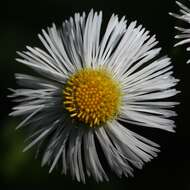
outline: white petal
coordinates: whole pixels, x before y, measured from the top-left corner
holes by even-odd
[[[181,13],[178,14],[172,13],[168,13],[172,16],[189,24],[190,24],[190,9],[188,7],[177,1],[176,2],[176,3],[179,7],[180,8],[179,12]],[[190,29],[188,28],[176,27],[174,28],[180,32],[178,36],[177,34],[175,37],[176,39],[180,39],[180,41],[174,45],[175,47],[178,46],[190,43]],[[187,62],[188,64],[190,61],[189,59]],[[187,48],[187,52],[188,50],[190,48]]]
[[[40,135],[33,141],[25,148],[24,148],[23,152],[27,151],[29,149],[33,146],[39,141],[43,138],[51,131],[52,127],[47,129],[42,133],[40,134],[42,135]]]
[[[174,130],[175,126],[173,121],[169,119],[159,116],[151,115],[144,112],[139,112],[138,109],[135,111],[133,111],[129,109],[128,110],[126,106],[126,108],[122,110],[118,119],[121,120],[131,123],[134,122],[133,123],[137,125],[149,127],[162,129],[165,130],[172,132],[174,132]],[[131,122],[129,121],[133,121]]]
[[[110,139],[107,134],[105,130],[107,129],[106,127],[110,128],[108,127],[110,126],[105,126],[105,128],[100,128],[96,130],[96,134],[101,146],[105,156],[112,170],[120,177],[122,176],[122,174],[133,176],[132,172],[133,170],[130,166],[128,160],[130,160],[130,153],[134,158],[135,156],[129,151],[131,150],[125,150],[128,152],[125,156],[121,150],[122,148],[118,143],[117,145],[117,141],[114,140],[116,139],[112,139],[112,142]],[[137,157],[135,161],[137,163],[138,167],[141,162],[140,162]]]
[[[97,154],[95,145],[93,132],[90,130],[85,134],[84,139],[84,149],[86,164],[87,169],[88,173],[88,175],[92,175],[95,179],[97,182],[105,180],[108,181],[108,178],[103,169],[100,162]]]
[[[119,141],[130,148],[133,152],[139,156],[139,158],[146,162],[151,160],[153,156],[157,156],[157,153],[155,153],[160,151],[152,145],[154,145],[158,146],[158,145],[146,139],[142,138],[138,135],[136,137],[134,135],[136,134],[132,132],[131,132],[116,121],[111,122],[113,123],[109,123],[109,126],[110,127],[106,128],[110,133],[111,135],[116,137],[115,138],[119,139]],[[145,144],[150,142],[150,146],[149,144]],[[138,136],[139,140],[137,138],[135,138]],[[140,140],[142,140],[145,142],[140,141]]]

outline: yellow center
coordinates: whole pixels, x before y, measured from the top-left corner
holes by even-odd
[[[64,96],[64,103],[65,107],[69,112],[71,117],[80,121],[86,124],[91,127],[94,127],[104,123],[109,120],[113,119],[117,115],[118,111],[121,101],[121,91],[119,85],[112,77],[110,73],[103,69],[84,69],[79,71],[70,77],[67,83],[63,92]]]

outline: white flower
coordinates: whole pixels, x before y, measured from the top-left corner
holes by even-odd
[[[62,165],[62,171],[65,175],[68,172],[79,181],[85,182],[87,176],[91,176],[97,181],[109,180],[103,165],[103,160],[99,158],[100,147],[110,167],[118,176],[133,176],[133,167],[142,168],[144,162],[148,162],[157,155],[159,145],[129,130],[126,123],[138,125],[141,130],[148,127],[174,132],[175,123],[168,118],[176,115],[174,111],[168,110],[178,103],[168,101],[163,99],[176,95],[177,91],[173,88],[178,81],[172,75],[172,66],[170,60],[167,56],[158,58],[161,48],[155,48],[158,42],[141,25],[137,26],[136,22],[128,23],[124,17],[120,21],[117,15],[112,15],[109,21],[104,35],[101,37],[102,12],[95,12],[91,11],[88,16],[78,14],[63,23],[62,28],[58,30],[55,25],[38,35],[46,50],[38,48],[27,47],[27,51],[18,54],[23,58],[17,60],[38,72],[43,78],[22,74],[16,74],[17,82],[24,88],[13,90],[12,96],[19,104],[10,115],[15,116],[24,116],[24,120],[17,127],[27,126],[32,132],[28,139],[30,143],[24,150],[25,151],[37,144],[39,149],[43,154],[42,165],[46,164],[50,165],[50,173],[56,165]]]
[[[174,17],[187,23],[190,24],[190,10],[189,8],[185,6],[181,3],[177,1],[176,0],[176,4],[180,7],[180,14],[170,13],[169,14]],[[190,42],[190,28],[185,28],[176,26],[175,29],[177,29],[180,33],[180,34],[175,36],[176,39],[180,39],[180,41],[174,45],[177,46],[185,44],[189,44]],[[190,47],[189,48],[188,46],[187,51],[190,51]],[[189,63],[190,63],[190,59],[186,62]]]

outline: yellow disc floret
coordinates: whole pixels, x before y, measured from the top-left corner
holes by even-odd
[[[121,91],[118,82],[114,80],[111,74],[107,71],[103,69],[82,69],[70,77],[63,91],[64,97],[64,104],[66,109],[70,114],[71,117],[77,120],[86,124],[91,127],[99,126],[107,121],[113,119],[117,115],[121,101]]]

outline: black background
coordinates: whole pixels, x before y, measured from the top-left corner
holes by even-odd
[[[0,176],[1,186],[5,189],[9,187],[42,187],[59,189],[99,189],[110,190],[118,188],[127,189],[149,189],[160,190],[171,189],[190,190],[190,164],[189,147],[190,143],[189,112],[189,77],[190,73],[189,68],[190,66],[185,63],[190,55],[185,52],[185,47],[172,48],[175,41],[173,37],[177,33],[172,26],[176,25],[189,26],[184,23],[176,20],[168,15],[168,12],[176,12],[178,9],[173,0],[161,0],[157,1],[151,0],[117,0],[113,1],[93,0],[48,0],[40,1],[29,0],[23,1],[15,0],[9,0],[5,2],[1,1],[0,10],[0,106],[1,117],[0,124]],[[15,126],[19,121],[7,116],[13,105],[6,97],[9,94],[8,87],[16,87],[14,76],[14,72],[25,72],[30,73],[29,69],[15,61],[16,51],[23,51],[26,45],[42,47],[36,35],[43,29],[55,22],[59,26],[63,21],[71,16],[76,12],[89,12],[91,8],[97,11],[102,10],[105,24],[113,12],[121,16],[125,15],[129,21],[137,20],[139,24],[143,24],[152,34],[156,34],[159,41],[159,45],[163,47],[162,55],[167,54],[172,58],[174,66],[174,75],[181,80],[177,87],[182,93],[174,98],[182,103],[176,109],[179,116],[175,118],[177,127],[177,133],[173,134],[159,130],[143,129],[142,134],[160,144],[162,151],[157,158],[150,163],[146,164],[143,170],[134,170],[135,177],[119,179],[110,173],[111,182],[97,184],[91,179],[87,180],[86,186],[71,180],[70,176],[65,177],[59,174],[57,169],[52,174],[48,174],[48,167],[40,168],[40,159],[35,160],[33,150],[26,153],[22,153],[24,135],[22,131],[15,131]],[[190,3],[186,1],[180,1],[185,3],[190,6]]]

